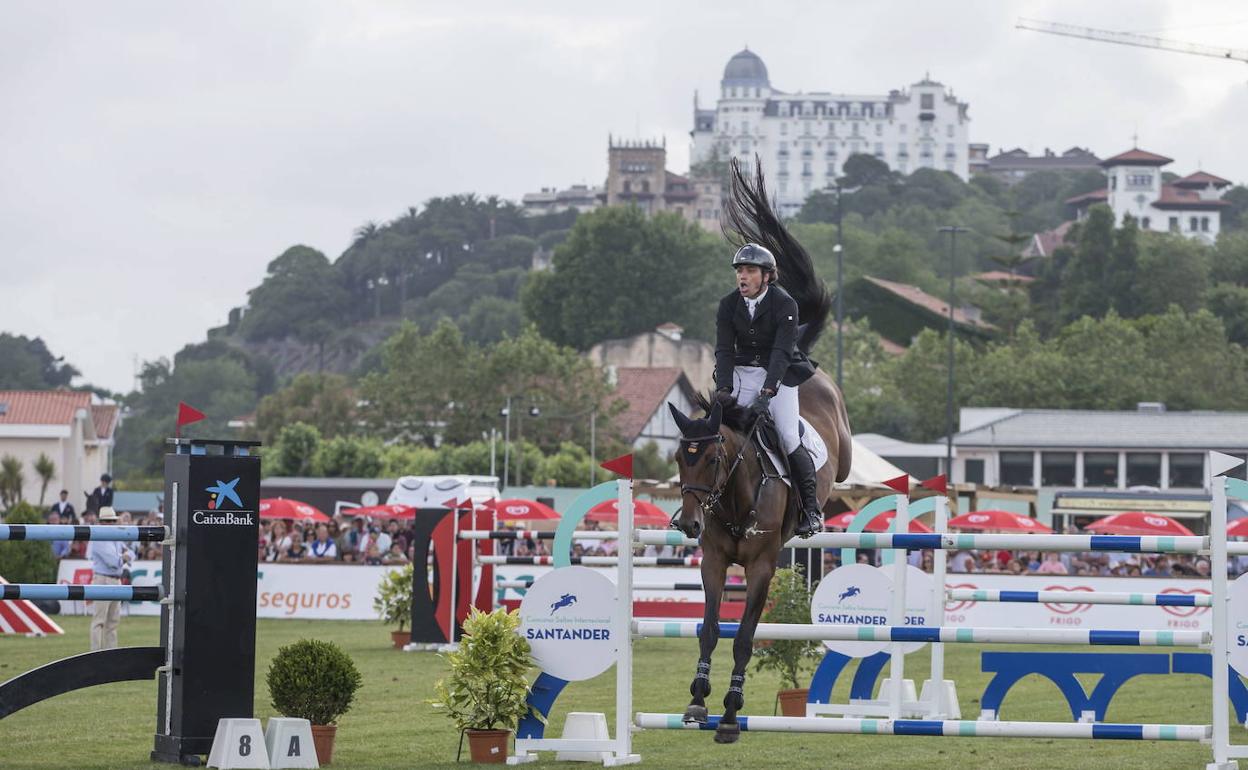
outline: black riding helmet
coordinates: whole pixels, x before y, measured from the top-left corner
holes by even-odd
[[[763,246],[753,243],[747,243],[737,250],[731,263],[734,268],[741,265],[754,265],[767,272],[774,272],[776,268],[776,260],[772,253]]]

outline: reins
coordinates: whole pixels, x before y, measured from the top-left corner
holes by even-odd
[[[721,505],[722,498],[733,475],[742,462],[747,449],[752,443],[755,434],[762,419],[769,419],[769,415],[755,420],[743,440],[732,463],[722,481],[711,487],[693,484],[681,484],[681,495],[692,495],[703,513],[704,517],[713,516],[735,537],[740,537],[747,533],[747,527],[737,522],[730,522],[716,511]],[[711,436],[701,437],[693,439],[684,439],[682,443],[696,444],[706,441],[715,441],[718,445],[716,460],[717,469],[721,459],[726,461],[725,438],[721,432]],[[751,520],[756,517],[757,502],[769,477],[760,456],[760,465],[763,475],[755,494],[750,513]],[[668,528],[677,529],[676,521],[681,512],[679,508],[672,516]],[[705,498],[699,497],[698,492],[707,494]],[[754,530],[752,524],[748,530]]]

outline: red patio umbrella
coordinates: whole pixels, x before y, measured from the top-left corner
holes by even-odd
[[[646,501],[634,500],[634,526],[648,526],[663,527],[668,525],[671,516],[656,505]],[[604,522],[618,522],[618,500],[613,499],[602,502],[590,509],[586,517],[587,521]]]
[[[261,519],[287,519],[297,521],[328,522],[332,519],[312,505],[300,501],[280,498],[263,499],[259,501],[259,514]]]
[[[1108,516],[1098,520],[1085,527],[1086,531],[1106,534],[1192,536],[1194,533],[1188,528],[1174,519],[1163,515],[1141,511],[1129,511]]]
[[[1028,532],[1045,534],[1054,532],[1051,528],[1027,516],[1003,510],[988,509],[964,514],[954,517],[948,521],[948,526],[954,528],[988,530],[1001,530],[1017,532]]]
[[[870,532],[888,532],[895,517],[895,511],[886,511],[876,516],[868,522],[865,531]],[[825,522],[825,526],[844,529],[848,527],[858,512],[848,511],[829,518]],[[934,530],[917,520],[912,519],[909,523],[909,533],[932,533]]]
[[[1227,531],[1227,535],[1233,537],[1248,537],[1248,518],[1240,518],[1229,524]]]
[[[347,516],[364,516],[372,518],[383,519],[409,520],[415,518],[416,508],[407,505],[397,504],[371,506],[342,509],[342,513]]]
[[[539,502],[521,499],[505,499],[484,504],[487,509],[495,509],[498,520],[507,521],[559,520],[560,515],[550,507]]]

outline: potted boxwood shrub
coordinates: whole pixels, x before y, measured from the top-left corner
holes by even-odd
[[[266,679],[274,709],[285,717],[308,719],[311,724],[313,739],[320,765],[331,764],[338,719],[350,709],[355,693],[362,683],[361,675],[350,657],[337,644],[313,639],[304,639],[279,649],[269,668]]]
[[[782,686],[789,685],[777,694],[783,716],[805,716],[805,706],[810,689],[802,687],[799,679],[804,669],[812,669],[821,657],[822,644],[814,640],[775,640],[758,642],[755,647],[756,671],[771,670],[780,676]],[[784,568],[776,570],[769,588],[768,605],[760,621],[768,623],[810,623],[812,593],[801,570]]]
[[[471,757],[474,762],[502,763],[506,761],[508,737],[520,719],[529,713],[527,673],[532,664],[530,645],[518,632],[520,621],[519,613],[500,608],[487,614],[474,608],[463,625],[463,635],[457,650],[444,656],[450,667],[449,675],[436,683],[436,696],[430,703],[447,714],[460,730],[468,735]]]
[[[398,625],[398,630],[391,632],[393,646],[397,649],[402,649],[410,640],[411,632],[404,630],[412,615],[413,566],[409,564],[401,568],[390,571],[380,581],[377,596],[374,600],[374,607],[382,621],[388,625]]]

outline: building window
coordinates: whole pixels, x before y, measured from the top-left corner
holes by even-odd
[[[1109,182],[1109,186],[1110,190],[1117,190],[1117,175],[1110,175]]]
[[[947,124],[947,138],[953,138],[955,133],[955,126],[952,124]]]
[[[1075,486],[1076,470],[1076,454],[1072,452],[1041,452],[1041,486],[1064,486],[1071,487]]]
[[[1150,217],[1143,217],[1141,221],[1141,228],[1144,230],[1150,230]]]
[[[780,131],[781,135],[787,135],[787,129],[788,127],[787,122],[780,122]]]
[[[1161,453],[1126,453],[1126,483],[1128,487],[1134,487],[1143,486],[1161,488]]]
[[[737,91],[736,87],[732,87],[730,90],[731,97],[735,98],[737,95]]]
[[[1114,488],[1118,487],[1118,454],[1113,452],[1089,452],[1084,455],[1083,487],[1103,487]]]
[[[1209,217],[1202,217],[1201,220],[1201,228],[1200,228],[1202,232],[1209,232]]]
[[[650,193],[650,185],[649,180],[641,180],[642,193]]]
[[[1126,174],[1126,184],[1129,189],[1151,188],[1153,183],[1153,178],[1152,174]]]
[[[1029,487],[1034,486],[1034,475],[1033,470],[1034,452],[1001,452],[999,456],[999,481],[1000,485]]]
[[[980,485],[984,484],[985,461],[982,459],[966,459],[964,466],[964,482]]]
[[[749,134],[749,121],[742,121],[741,134]]]
[[[807,135],[811,135],[812,131],[812,124],[809,120],[804,123],[804,133]]]
[[[929,93],[927,94],[922,94],[920,98],[920,108],[924,110],[930,110],[934,109],[934,95]]]
[[[756,98],[760,96],[760,88],[755,86],[754,91],[754,95]]]
[[[1168,227],[1169,231],[1177,233],[1180,229],[1179,222],[1179,218],[1175,216],[1170,216],[1168,222]]]
[[[631,182],[628,180],[624,180],[623,185],[623,193],[631,193]]]
[[[832,163],[828,163],[826,167],[826,173],[825,171],[827,177],[835,177],[835,165]]]
[[[1189,218],[1189,231],[1194,232],[1198,231],[1199,227],[1199,223],[1198,218],[1194,216]]]
[[[1169,458],[1169,487],[1174,488],[1204,488],[1204,453],[1170,453]]]
[[[810,176],[812,173],[811,163],[808,161],[803,161],[803,170],[802,172],[803,176]]]
[[[882,124],[876,122],[875,127],[875,134],[877,137],[882,136],[883,130]]]

